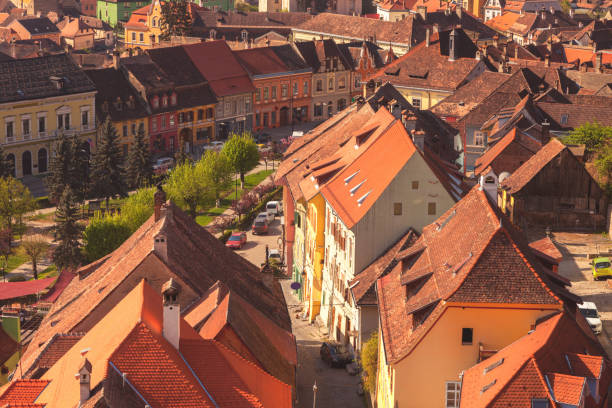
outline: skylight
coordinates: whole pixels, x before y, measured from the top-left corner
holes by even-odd
[[[438,231],[442,229],[453,217],[456,213],[456,210],[452,210],[454,211],[443,221],[441,225],[439,225],[437,229]]]
[[[359,172],[359,170],[357,170],[357,171],[345,178],[344,181],[345,185],[347,185]]]
[[[364,180],[349,190],[351,196],[353,196],[358,189],[364,184],[367,179],[364,179]]]
[[[487,391],[490,388],[496,384],[496,379],[493,380],[493,381],[486,385],[481,389],[481,393],[483,393]]]
[[[361,206],[364,201],[367,197],[372,191],[373,190],[370,190],[357,200],[358,205]]]
[[[504,360],[504,358],[501,358],[501,359],[488,366],[484,369],[483,374],[486,374],[502,364],[503,364]]]

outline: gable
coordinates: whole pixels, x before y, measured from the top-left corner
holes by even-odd
[[[559,304],[559,300],[547,289],[532,267],[510,239],[509,235],[504,229],[500,229],[493,236],[482,254],[461,285],[449,299],[450,302],[491,303],[522,304]],[[520,291],[515,289],[521,287]]]

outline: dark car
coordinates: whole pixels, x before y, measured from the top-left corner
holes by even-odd
[[[267,221],[260,218],[261,219],[256,219],[252,226],[252,230],[253,234],[257,235],[258,234],[267,234],[268,230],[268,225]]]
[[[247,242],[247,236],[245,232],[235,232],[230,236],[226,242],[226,247],[228,247],[232,249],[241,249],[243,245]]]
[[[344,368],[345,366],[353,361],[352,353],[348,349],[345,345],[339,343],[331,342],[326,342],[321,345],[320,352],[321,359],[325,362],[331,367],[335,367]]]

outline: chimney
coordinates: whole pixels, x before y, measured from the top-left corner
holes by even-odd
[[[456,8],[456,14],[459,20],[463,19],[462,18],[462,6],[460,5],[459,4]]]
[[[515,43],[514,46],[514,58],[517,59],[518,59],[518,54],[519,50],[518,46],[519,48],[518,44]]]
[[[541,133],[541,138],[540,140],[542,147],[550,141],[550,124],[546,119],[541,125],[542,128]]]
[[[546,10],[543,6],[540,11],[540,16],[542,20],[545,20],[546,18]]]
[[[545,55],[545,65],[546,67],[550,67],[550,54],[546,54],[548,55]]]
[[[489,198],[493,203],[497,203],[498,178],[491,169],[487,174],[480,175],[479,186],[479,190],[484,191]]]
[[[82,406],[89,400],[91,391],[91,380],[92,366],[89,360],[84,356],[90,349],[85,349],[81,351],[83,359],[78,369],[78,371],[74,376],[79,380],[80,392],[79,406]]]
[[[157,186],[157,190],[154,194],[154,220],[157,221],[161,218],[162,207],[165,205],[166,201],[166,195],[162,187],[161,183],[160,182]]]
[[[425,132],[421,130],[417,130],[419,131],[413,131],[412,134],[412,138],[415,145],[419,150],[423,151],[424,147],[425,136]]]
[[[180,293],[180,286],[171,278],[162,286],[163,304],[163,328],[162,330],[164,338],[169,342],[177,349],[179,349],[180,333],[180,323],[181,319],[180,314],[180,305],[178,301],[178,296]]]
[[[571,7],[570,6],[569,13],[570,18],[573,18],[574,16],[574,9]]]
[[[499,37],[496,33],[493,37],[493,42],[495,47],[498,48],[499,46]]]
[[[430,28],[427,28],[426,31],[426,47],[429,47],[430,45]]]
[[[167,251],[167,239],[165,234],[161,233],[158,233],[154,238],[154,252],[165,262],[169,261],[168,260]]]
[[[427,19],[427,7],[425,6],[420,5],[418,6],[417,7],[417,13],[419,14],[423,21],[426,21]]]
[[[457,58],[456,36],[456,30],[454,29],[450,32],[449,39],[449,61],[455,61]]]
[[[405,112],[402,116],[404,126],[409,133],[411,134],[416,130],[417,118],[416,116],[411,114],[409,111],[405,111]]]
[[[120,60],[120,54],[118,51],[114,51],[113,54],[113,66],[115,70],[117,70],[119,69],[121,65]]]
[[[15,59],[17,58],[16,53],[16,46],[14,38],[11,38],[10,45],[10,56]]]
[[[602,67],[602,53],[601,51],[596,53],[595,64],[595,68],[596,72],[601,73],[603,72]]]

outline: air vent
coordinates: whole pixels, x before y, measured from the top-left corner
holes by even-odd
[[[364,201],[368,196],[371,192],[373,190],[371,190],[369,191],[357,200],[358,206],[361,206]]]
[[[357,171],[345,178],[344,181],[345,185],[347,185],[359,172],[359,170],[357,170]]]
[[[367,179],[364,179],[364,180],[352,188],[350,190],[350,195],[353,196],[361,186],[362,185],[364,184]]]

